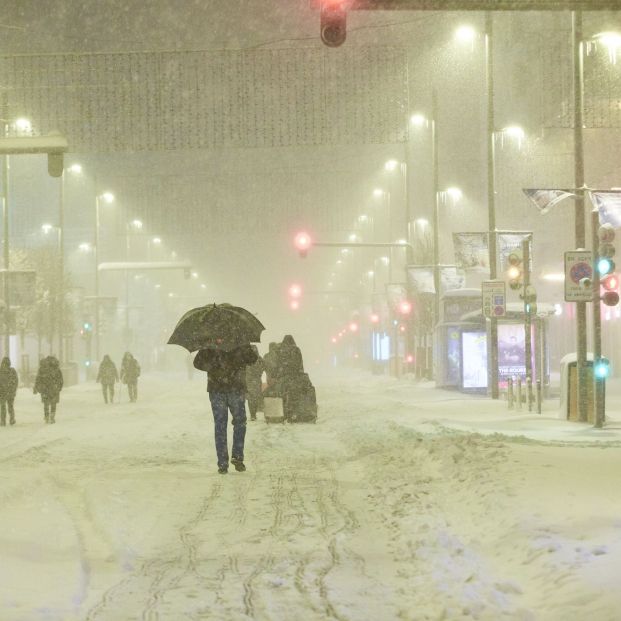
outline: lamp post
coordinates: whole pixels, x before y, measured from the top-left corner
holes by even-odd
[[[58,237],[59,263],[59,289],[58,294],[59,302],[58,313],[59,335],[59,345],[58,352],[61,365],[65,362],[64,324],[65,298],[64,267],[65,258],[64,255],[64,235],[65,185],[68,172],[75,175],[80,175],[82,172],[82,165],[75,163],[63,170],[61,178],[59,197],[59,214]]]
[[[10,288],[9,284],[10,264],[10,245],[9,222],[9,174],[10,166],[9,155],[5,154],[3,158],[2,177],[2,204],[3,226],[3,261],[5,273],[3,285],[4,311],[4,356],[10,356]],[[6,119],[0,119],[3,124],[3,132],[5,137],[9,137],[11,126],[19,135],[30,134],[32,130],[32,124],[28,119],[20,118],[12,122]]]
[[[129,281],[129,266],[126,267],[125,274],[125,287],[126,291],[125,300],[126,304],[125,309],[125,346],[128,350],[131,344],[130,325],[130,304]],[[130,258],[130,233],[142,230],[143,224],[141,220],[135,219],[126,224],[126,260],[129,264]]]
[[[56,247],[58,254],[58,264],[57,277],[58,281],[56,286],[52,292],[51,298],[53,301],[54,309],[52,315],[52,326],[50,347],[52,347],[54,330],[54,324],[58,326],[59,340],[59,361],[62,361],[61,350],[62,352],[62,313],[61,309],[63,301],[62,291],[63,289],[62,280],[63,276],[62,263],[60,256],[62,252],[62,227],[46,223],[41,226],[41,230],[44,236],[48,237],[53,230],[57,233],[56,243]]]
[[[104,192],[95,196],[95,244],[94,248],[95,270],[95,318],[94,322],[95,344],[95,356],[98,363],[100,356],[100,338],[99,303],[100,293],[99,272],[100,226],[100,205],[102,200],[108,204],[114,202],[115,198],[113,194],[109,192]]]

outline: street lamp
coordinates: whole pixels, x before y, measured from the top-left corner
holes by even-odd
[[[9,214],[9,155],[5,154],[3,158],[2,177],[2,201],[3,223],[3,261],[5,273],[3,287],[4,309],[4,356],[10,356],[10,295],[9,282],[10,260]],[[18,133],[26,133],[31,131],[32,127],[28,119],[20,118],[12,122],[6,119],[0,119],[3,124],[4,136],[8,137],[12,127]]]
[[[100,241],[99,237],[100,223],[100,207],[101,201],[107,204],[113,203],[115,199],[114,194],[108,191],[96,195],[95,200],[95,243],[94,247],[95,259],[95,319],[94,323],[95,341],[95,352],[96,360],[99,361],[100,353],[99,347],[100,337],[99,304],[100,293],[99,272],[99,255]]]
[[[131,344],[130,331],[130,299],[129,276],[129,266],[127,264],[125,271],[125,336],[125,346],[128,350]],[[130,258],[130,232],[137,232],[142,230],[143,226],[143,222],[138,219],[134,219],[126,224],[126,261],[129,265]]]

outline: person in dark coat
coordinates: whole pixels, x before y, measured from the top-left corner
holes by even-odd
[[[194,360],[194,367],[208,373],[207,388],[214,418],[214,431],[219,473],[224,474],[228,472],[229,459],[227,433],[228,414],[230,410],[234,427],[231,462],[237,471],[244,471],[244,448],[247,420],[245,406],[246,382],[246,367],[256,362],[259,354],[248,344],[229,351],[206,349],[199,350]]]
[[[302,353],[291,335],[286,335],[283,339],[281,346],[278,349],[278,374],[285,380],[304,372]]]
[[[278,372],[279,363],[278,360],[278,354],[279,344],[275,342],[271,342],[269,345],[268,351],[263,358],[265,367],[266,381],[267,386],[266,387],[265,396],[278,396],[277,392]]]
[[[116,366],[107,353],[103,358],[101,364],[100,364],[96,381],[101,383],[102,387],[102,391],[105,403],[108,403],[108,396],[111,404],[114,400],[114,384],[120,380]]]
[[[4,357],[0,365],[0,426],[6,426],[6,414],[8,405],[9,421],[10,425],[15,425],[14,401],[18,384],[18,378],[16,370],[11,366],[9,357]]]
[[[256,420],[256,416],[257,410],[261,408],[262,394],[262,377],[266,366],[264,361],[259,354],[256,346],[252,345],[253,350],[257,356],[257,360],[253,364],[246,367],[246,396],[250,413],[251,420]]]
[[[58,359],[53,356],[49,356],[40,361],[39,367],[33,389],[34,394],[40,394],[44,407],[44,418],[46,423],[55,423],[56,406],[59,401],[59,396],[63,386],[63,378]]]
[[[120,378],[121,382],[127,385],[130,402],[135,402],[137,399],[137,382],[140,375],[140,365],[130,352],[126,352],[123,357],[121,365]]]
[[[315,420],[317,411],[315,390],[308,375],[304,371],[302,354],[291,335],[286,335],[278,351],[279,365],[278,369],[279,379],[279,391],[283,401],[283,412],[285,420],[292,422],[300,420]]]

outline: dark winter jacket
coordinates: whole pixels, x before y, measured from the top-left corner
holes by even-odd
[[[249,344],[228,352],[210,349],[199,350],[194,360],[194,368],[207,372],[208,376],[207,392],[246,392],[245,367],[253,363],[258,359],[258,355]]]
[[[258,354],[257,348],[253,346],[253,349],[258,356],[256,361],[252,364],[246,367],[246,380],[247,392],[253,394],[260,394],[262,387],[262,376],[265,370],[265,362]]]
[[[130,353],[126,353],[123,358],[121,365],[120,378],[122,383],[129,384],[136,383],[138,378],[140,375],[140,367],[136,359]]]
[[[34,394],[40,393],[42,401],[47,401],[51,403],[58,403],[60,392],[63,386],[63,378],[62,373],[59,367],[59,360],[52,356],[49,356],[41,360],[33,389]]]
[[[296,376],[300,373],[304,373],[302,354],[291,335],[285,336],[281,345],[278,350],[278,365],[279,369],[278,373],[279,377],[287,377]]]
[[[5,356],[0,364],[0,400],[13,400],[15,397],[18,384],[18,378],[16,370],[10,366],[10,359]]]
[[[118,371],[114,363],[110,358],[109,355],[105,355],[99,367],[98,374],[96,380],[102,384],[113,384],[119,381]]]
[[[265,367],[266,379],[268,386],[273,384],[277,380],[278,374],[278,353],[279,345],[276,343],[270,343],[268,353],[263,358]]]

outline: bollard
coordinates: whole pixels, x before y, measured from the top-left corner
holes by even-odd
[[[514,399],[513,382],[513,378],[509,376],[507,386],[507,393],[508,409],[514,409]]]
[[[538,379],[536,383],[536,387],[537,407],[537,413],[540,414],[542,413],[542,383],[540,379]]]
[[[522,381],[521,376],[518,376],[517,379],[516,401],[516,407],[517,411],[522,409]]]
[[[532,411],[532,405],[534,400],[533,398],[533,394],[532,379],[529,375],[526,379],[526,387],[527,395],[526,395],[528,410],[529,412]]]

